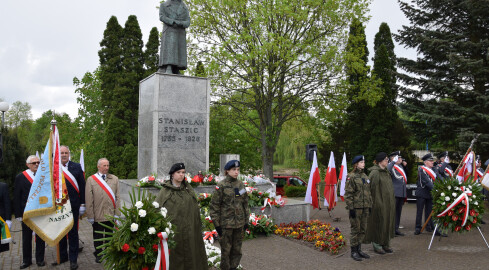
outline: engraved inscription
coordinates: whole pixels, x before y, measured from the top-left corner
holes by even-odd
[[[206,120],[204,115],[196,113],[164,113],[160,112],[158,120],[158,147],[167,148],[201,148],[205,147],[206,139]]]

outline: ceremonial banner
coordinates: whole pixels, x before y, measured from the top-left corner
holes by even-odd
[[[342,201],[344,201],[345,188],[347,176],[347,166],[346,157],[346,153],[344,153],[344,154],[340,171],[340,174],[338,180],[341,181],[340,192],[340,196]]]
[[[71,229],[74,223],[73,219],[73,215],[65,184],[60,160],[59,147],[59,137],[55,126],[53,126],[54,132],[52,132],[44,151],[39,168],[34,178],[24,212],[23,219],[24,223],[28,226],[47,243],[51,246],[55,246]]]
[[[320,182],[320,177],[319,170],[317,162],[316,152],[314,152],[313,162],[311,170],[305,197],[304,201],[313,205],[313,209],[319,208],[319,200],[318,195],[317,186]]]
[[[82,169],[84,178],[85,180],[85,172],[84,157],[84,151],[85,150],[81,149],[80,158],[80,165]]]
[[[333,151],[332,153],[331,151],[328,167],[327,172],[325,176],[324,203],[324,206],[328,206],[328,211],[330,211],[336,206],[337,196],[337,190],[336,188],[337,180],[335,164]]]
[[[7,223],[0,217],[0,243],[3,244],[7,244],[11,242],[12,238],[11,239],[11,234]]]

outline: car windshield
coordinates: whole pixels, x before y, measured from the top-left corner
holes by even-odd
[[[298,180],[300,179],[294,178],[290,178],[290,185],[296,186],[300,186],[302,185],[302,181]]]

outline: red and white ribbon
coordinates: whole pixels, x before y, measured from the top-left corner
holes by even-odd
[[[165,232],[161,232],[156,235],[159,237],[158,254],[157,260],[155,265],[154,270],[169,270],[169,257],[168,244],[167,242],[168,238],[168,234]]]
[[[214,236],[215,238],[218,234],[216,230],[212,230],[214,231],[206,231],[204,232],[204,236],[203,240],[208,240],[211,242],[209,243],[214,243]]]
[[[264,204],[262,208],[261,207],[262,214],[265,210],[267,205],[270,205],[271,208],[271,205],[270,200],[271,199],[267,198],[264,200]]]
[[[465,201],[465,211],[464,220],[462,226],[462,227],[465,226],[469,213],[469,196],[472,196],[472,192],[469,190],[465,191],[463,186],[462,188],[461,186],[462,192],[462,193],[453,203],[448,206],[446,210],[445,210],[441,213],[437,215],[437,217],[441,217],[446,215],[448,212],[449,211],[454,208],[460,203],[463,201]]]

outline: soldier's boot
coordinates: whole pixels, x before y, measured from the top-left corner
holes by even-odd
[[[351,249],[351,257],[356,261],[360,261],[364,260],[360,256],[357,250],[358,248],[358,246],[352,246]]]
[[[370,257],[368,254],[364,253],[361,249],[361,245],[360,243],[357,247],[357,251],[360,256],[366,259],[369,259]]]

